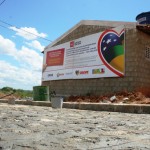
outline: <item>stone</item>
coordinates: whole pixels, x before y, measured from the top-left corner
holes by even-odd
[[[110,96],[110,101],[112,102],[118,99],[117,98],[116,96],[112,96],[111,98]]]
[[[15,99],[16,98],[12,97],[8,99],[8,104],[10,104],[14,105],[15,103]]]

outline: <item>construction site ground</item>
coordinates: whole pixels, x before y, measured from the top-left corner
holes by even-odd
[[[121,92],[113,94],[108,94],[100,96],[96,96],[91,94],[87,94],[86,96],[71,96],[66,100],[69,102],[81,102],[98,103],[116,103],[133,104],[150,104],[150,92],[148,92],[145,94],[144,94],[141,92],[129,92],[123,91],[125,92]]]
[[[90,93],[87,93],[86,96],[80,95],[73,96],[75,95],[73,95],[66,98],[65,99],[66,102],[79,102],[96,103],[116,103],[123,104],[121,103],[126,104],[150,104],[150,90],[147,91],[149,92],[144,92],[145,93],[147,94],[143,94],[143,92],[139,92],[140,91],[132,92],[127,92],[125,91],[113,94],[109,94],[98,96],[98,95],[96,96]],[[4,99],[8,99],[8,100],[13,98],[16,99],[23,99],[15,95],[15,93],[9,96],[5,96],[7,94],[1,93],[0,94],[0,99],[2,99],[4,97]]]
[[[60,109],[54,109],[51,107],[46,107],[26,105],[12,105],[5,103],[0,103],[0,150],[64,150],[105,150],[143,150],[150,149],[150,114],[137,114],[114,112],[94,111],[86,110],[68,109],[64,108]]]

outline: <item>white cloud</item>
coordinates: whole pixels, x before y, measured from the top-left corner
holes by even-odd
[[[25,64],[29,67],[27,68],[34,68],[38,70],[39,70],[40,67],[41,69],[42,60],[42,56],[38,53],[35,51],[24,46],[19,50],[16,48],[15,43],[14,44],[11,40],[3,38],[4,37],[0,36],[0,53],[2,54],[14,56],[12,57],[21,63],[21,64]]]
[[[25,42],[26,45],[27,43],[27,45],[36,49],[40,51],[43,51],[44,50],[44,46],[42,46],[40,42],[36,40],[33,41],[29,43],[30,42]]]
[[[7,55],[12,56],[13,59],[17,61],[19,65],[17,66],[12,65],[10,62],[8,62],[0,60],[0,87],[6,86],[16,86],[13,88],[17,88],[32,89],[30,88],[34,85],[39,85],[41,82],[41,77],[42,59],[42,55],[33,50],[28,48],[24,46],[21,47],[21,49],[17,49],[15,45],[16,44],[11,41],[12,40],[6,39],[0,35],[0,54],[7,56]]]
[[[39,85],[40,83],[41,77],[41,73],[26,69],[17,67],[12,65],[9,63],[4,61],[0,61],[0,76],[1,80],[0,82],[1,84],[6,83],[4,84],[11,87],[15,84],[17,89],[18,88],[32,89],[32,86],[35,85]]]
[[[15,43],[14,43],[10,40],[9,39],[5,39],[4,37],[0,35],[0,54],[4,54],[13,55],[11,54],[15,55],[16,50]]]
[[[20,51],[19,50],[16,56],[18,61],[24,64],[27,64],[28,68],[36,69],[39,70],[41,68],[42,64],[42,56],[41,56],[36,52],[35,51],[24,46],[23,46]]]
[[[20,36],[26,39],[27,40],[34,40],[38,38],[38,36],[44,38],[48,36],[44,33],[40,33],[35,29],[37,28],[27,27],[23,27],[19,28],[13,27],[11,27],[9,28],[15,31],[16,31],[16,35]]]

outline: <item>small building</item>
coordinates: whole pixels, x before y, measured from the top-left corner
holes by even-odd
[[[100,95],[113,93],[125,91],[141,91],[150,92],[150,26],[146,25],[140,25],[135,22],[127,22],[105,21],[99,21],[83,20],[76,25],[53,42],[44,49],[43,64],[42,85],[50,86],[50,89],[61,95],[84,95],[89,94]]]

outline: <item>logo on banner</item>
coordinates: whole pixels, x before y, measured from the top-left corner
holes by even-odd
[[[124,29],[119,33],[115,32],[117,31],[111,30],[107,30],[101,34],[101,35],[98,42],[98,52],[100,57],[102,61],[106,66],[106,67],[114,73],[119,76],[123,76],[124,74],[124,52]]]
[[[57,77],[64,76],[64,73],[57,73]]]
[[[70,47],[74,47],[74,41],[71,41],[70,43]]]
[[[67,72],[66,75],[72,75],[74,73],[72,72]]]
[[[89,71],[82,71],[76,70],[75,73],[77,75],[82,75],[89,74]]]
[[[98,69],[94,69],[92,70],[92,74],[104,74],[105,73],[105,69],[104,68],[100,68]]]
[[[70,47],[73,47],[81,44],[81,41],[71,41],[70,43]]]
[[[46,76],[50,77],[53,77],[53,74],[49,74]]]

